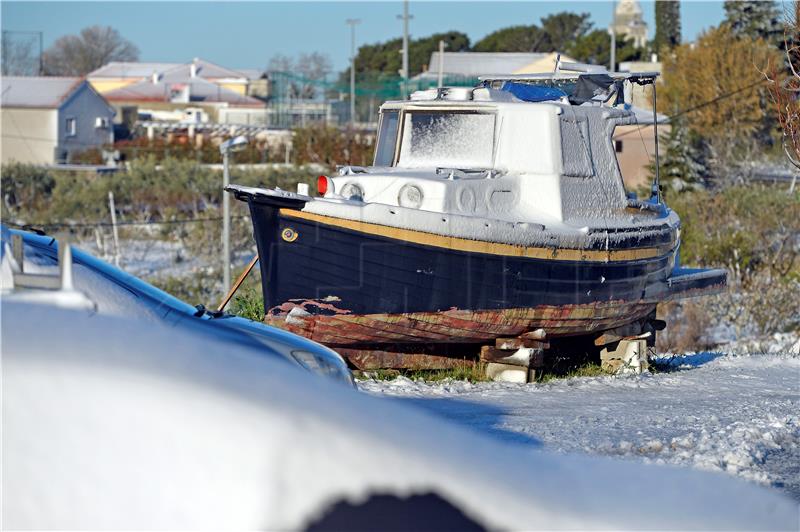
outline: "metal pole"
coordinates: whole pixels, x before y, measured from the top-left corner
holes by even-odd
[[[615,61],[616,49],[616,39],[615,32],[612,25],[609,30],[610,38],[611,39],[610,46],[610,55],[609,72],[615,72],[615,67],[616,59]]]
[[[655,143],[655,178],[653,187],[654,189],[651,194],[651,196],[655,196],[657,203],[661,203],[660,186],[660,174],[659,151],[659,143],[657,123],[658,123],[657,108],[657,100],[655,78],[652,85],[653,96],[652,100],[653,106],[654,131]]]
[[[44,76],[43,55],[43,33],[41,30],[39,33],[39,43],[40,47],[39,54],[39,76]]]
[[[441,39],[439,42],[439,59],[438,82],[438,88],[442,88],[443,84],[444,56],[445,42]]]
[[[615,14],[616,2],[612,2],[612,16],[611,23],[609,27],[609,32],[611,40],[610,45],[610,61],[609,72],[615,72],[616,60],[615,62],[616,48],[615,19]]]
[[[403,98],[405,99],[408,95],[409,62],[409,57],[408,48],[409,42],[408,27],[409,15],[408,10],[409,4],[409,0],[404,0],[403,4],[404,8],[403,13],[403,51],[402,58],[403,80]]]
[[[350,79],[350,118],[351,128],[355,127],[355,61],[356,56],[355,45],[355,26],[360,23],[360,19],[347,19],[345,23],[351,26],[351,56]]]
[[[109,204],[109,208],[111,216],[113,236],[114,240],[114,263],[118,268],[120,264],[120,250],[118,232],[117,221],[116,217],[114,196],[113,191],[109,191],[108,194]]]
[[[227,294],[230,289],[231,280],[230,259],[230,200],[229,195],[224,189],[229,185],[229,152],[227,149],[223,154],[223,197],[222,201],[223,213],[223,292]]]

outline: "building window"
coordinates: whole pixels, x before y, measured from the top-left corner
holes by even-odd
[[[623,151],[623,141],[621,140],[615,140],[615,149],[616,153],[622,153]]]
[[[75,136],[77,133],[77,124],[75,118],[66,118],[66,136]]]

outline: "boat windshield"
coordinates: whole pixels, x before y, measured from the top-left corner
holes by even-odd
[[[459,111],[409,110],[404,113],[400,151],[397,166],[410,168],[431,167],[445,167],[469,169],[488,169],[493,167],[495,125],[495,113],[469,111]]]

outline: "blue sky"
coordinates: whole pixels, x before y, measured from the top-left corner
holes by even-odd
[[[329,56],[336,71],[346,68],[350,52],[349,30],[344,21],[348,18],[359,18],[363,21],[357,28],[357,43],[375,43],[399,36],[402,30],[401,21],[395,17],[402,12],[402,2],[152,2],[14,2],[2,1],[2,30],[43,31],[45,48],[63,34],[76,33],[83,27],[97,24],[113,26],[139,47],[141,61],[186,62],[197,56],[232,68],[263,68],[274,54],[294,56],[303,52],[321,51]],[[415,18],[410,22],[411,37],[420,37],[443,31],[456,30],[467,33],[473,43],[496,29],[512,25],[538,23],[542,16],[565,10],[590,13],[595,27],[606,27],[610,21],[613,4],[609,1],[515,2],[431,2],[411,1],[410,12]],[[722,2],[684,2],[681,9],[684,40],[692,40],[704,29],[720,22],[724,14]],[[654,2],[642,1],[641,5],[652,36],[654,29]]]

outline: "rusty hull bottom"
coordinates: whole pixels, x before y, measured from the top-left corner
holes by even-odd
[[[419,346],[423,345],[484,344],[501,337],[514,337],[543,328],[548,339],[566,336],[591,335],[641,319],[654,312],[657,303],[641,301],[635,303],[612,301],[587,305],[549,306],[494,310],[450,310],[437,312],[355,315],[347,314],[325,315],[267,315],[265,322],[335,348],[367,348],[378,350],[384,344]]]

